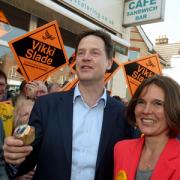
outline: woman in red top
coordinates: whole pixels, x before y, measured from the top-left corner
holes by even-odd
[[[171,78],[159,75],[157,75],[142,82],[142,83],[138,88],[131,100],[128,106],[127,113],[128,119],[131,124],[139,129],[143,135],[142,137],[137,139],[131,140],[126,140],[119,142],[115,145],[114,154],[114,180],[127,180],[161,180],[176,180],[180,179],[180,142],[176,138],[180,131],[180,86],[173,80]]]

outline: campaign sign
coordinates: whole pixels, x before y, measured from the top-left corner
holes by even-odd
[[[112,80],[112,78],[114,75],[119,69],[121,67],[118,62],[114,57],[113,59],[113,63],[110,70],[107,70],[105,74],[105,80],[104,78],[106,84],[111,78]]]
[[[56,21],[53,21],[32,31],[28,33],[9,42],[9,45],[13,53],[21,71],[26,81],[39,80],[45,80],[48,76],[48,75],[61,68],[67,64],[67,57],[62,38],[59,29],[58,25]]]
[[[143,81],[146,79],[151,77],[155,75],[156,74],[162,74],[161,67],[160,68],[160,63],[158,55],[152,55],[140,59],[128,62],[123,64],[123,68],[125,73],[127,84],[128,84],[131,95],[133,95],[137,88],[141,83]]]
[[[1,9],[0,11],[0,22],[2,22],[8,24],[9,24],[9,22],[4,13]]]
[[[76,58],[75,51],[70,58],[68,60],[68,64],[72,73],[75,74],[76,72]]]

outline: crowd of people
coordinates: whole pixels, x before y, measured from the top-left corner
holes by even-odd
[[[57,84],[52,84],[47,87],[42,81],[22,82],[20,94],[14,99],[12,112],[11,125],[12,132],[5,136],[6,128],[0,125],[0,132],[2,132],[0,146],[0,179],[18,179],[23,180],[28,179],[47,180],[51,179],[56,180],[144,180],[159,180],[159,178],[165,180],[176,180],[180,179],[179,166],[180,168],[180,143],[177,138],[180,133],[180,88],[179,84],[170,78],[162,75],[156,75],[142,82],[133,96],[129,103],[116,96],[111,97],[105,88],[104,79],[105,71],[111,69],[113,53],[113,44],[109,35],[101,30],[92,30],[81,33],[76,42],[76,70],[79,81],[75,88],[65,92],[61,92],[62,87]],[[26,145],[20,140],[13,136],[13,129],[18,126],[27,123],[35,128],[35,139],[32,144]],[[0,71],[0,95],[1,101],[7,100],[5,96],[5,91],[7,83],[6,75]],[[135,136],[135,131],[139,132]]]

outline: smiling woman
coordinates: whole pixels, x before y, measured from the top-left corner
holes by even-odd
[[[176,137],[177,135],[180,131],[180,122],[179,118],[180,114],[180,87],[178,83],[172,79],[168,77],[159,75],[157,75],[144,81],[143,82],[139,87],[135,93],[129,104],[127,113],[129,122],[134,126],[137,124],[137,112],[139,108],[139,106],[147,107],[146,108],[144,113],[149,115],[150,114],[157,115],[157,111],[161,110],[163,114],[163,117],[167,123],[169,128],[169,136],[172,137]],[[143,98],[147,98],[152,100],[148,103],[146,99]]]
[[[165,95],[162,89],[156,85],[154,84],[150,84],[150,85],[144,88],[142,92],[137,101],[135,108],[136,125],[141,131],[144,135],[149,136],[155,136],[159,134],[165,133],[165,136],[169,130],[167,122],[165,115],[164,107]]]
[[[180,178],[180,153],[179,155],[180,147],[180,142],[176,138],[180,131],[180,85],[169,77],[158,75],[152,77],[143,81],[136,91],[134,95],[129,103],[127,111],[127,116],[130,123],[134,126],[138,127],[141,132],[143,133],[143,137],[133,140],[127,140],[119,142],[115,145],[114,154],[114,168],[115,166],[114,174],[115,180],[120,170],[124,170],[127,174],[128,180],[135,180],[148,179],[155,180],[160,178],[164,180],[171,179],[175,180]]]

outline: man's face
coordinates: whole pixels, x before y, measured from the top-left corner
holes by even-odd
[[[5,78],[0,76],[0,101],[2,101],[4,97],[6,90],[6,85]]]
[[[92,35],[91,35],[84,37],[80,42],[77,50],[76,59],[76,68],[78,77],[80,81],[94,81],[92,82],[103,81],[104,79],[104,75],[106,71],[107,67],[108,69],[110,68],[112,64],[112,60],[107,58],[105,50],[105,46],[104,41],[100,38],[96,36]]]

